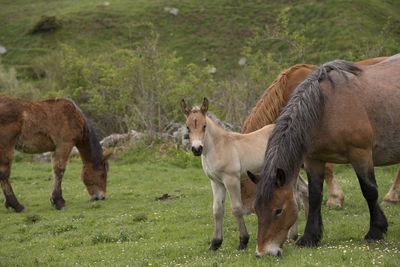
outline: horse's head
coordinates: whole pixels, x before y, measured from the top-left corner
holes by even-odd
[[[207,125],[206,124],[206,115],[208,108],[208,101],[205,97],[203,103],[200,109],[197,108],[191,109],[188,107],[183,99],[181,101],[181,105],[182,111],[185,115],[187,119],[186,124],[189,135],[191,146],[192,151],[195,156],[199,156],[202,154],[204,143],[204,138],[206,130]]]
[[[88,192],[91,197],[91,200],[101,200],[105,199],[106,192],[107,174],[109,168],[108,164],[108,160],[113,154],[113,152],[108,154],[103,154],[101,161],[96,167],[91,163],[83,164],[81,176],[82,180],[85,185]]]
[[[298,207],[294,198],[292,183],[286,183],[286,179],[284,171],[278,168],[276,172],[275,187],[272,198],[264,195],[260,192],[257,192],[255,204],[255,211],[258,218],[258,232],[257,241],[256,256],[260,257],[266,254],[268,255],[279,256],[282,254],[282,245],[285,240],[290,228],[297,220]],[[263,177],[265,179],[271,177]]]

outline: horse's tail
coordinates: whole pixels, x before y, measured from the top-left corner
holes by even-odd
[[[277,120],[275,127],[269,139],[268,146],[266,151],[265,160],[260,181],[257,187],[257,201],[261,201],[272,198],[276,175],[277,168],[283,170],[287,178],[293,178],[297,169],[305,155],[321,119],[324,109],[325,97],[321,87],[321,82],[325,80],[329,80],[333,88],[335,84],[329,74],[333,70],[347,78],[345,72],[357,75],[361,72],[361,69],[349,62],[341,60],[336,60],[324,64],[313,70],[301,84],[294,91],[287,105],[285,106]]]

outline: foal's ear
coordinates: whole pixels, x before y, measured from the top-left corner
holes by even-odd
[[[189,116],[191,110],[190,109],[186,104],[183,98],[180,103],[181,105],[182,113],[186,115],[184,116]]]
[[[203,103],[201,107],[201,112],[205,115],[207,113],[208,109],[208,100],[205,96],[203,102]]]
[[[276,179],[276,186],[279,187],[283,187],[285,185],[286,181],[286,177],[285,173],[282,169],[278,168],[277,170]]]
[[[247,171],[247,174],[248,176],[254,184],[257,184],[259,182],[259,178],[260,179],[258,175],[256,175],[249,171]]]

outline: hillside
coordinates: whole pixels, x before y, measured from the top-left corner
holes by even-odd
[[[104,133],[125,131],[129,128],[142,129],[153,125],[150,130],[161,131],[168,125],[167,121],[182,120],[176,101],[184,97],[199,104],[203,96],[208,96],[215,105],[212,109],[220,117],[240,126],[260,95],[280,71],[294,64],[303,62],[317,64],[338,58],[350,60],[360,60],[371,57],[400,53],[400,1],[390,0],[321,1],[317,0],[300,1],[296,0],[267,1],[253,0],[246,1],[232,0],[211,1],[177,0],[117,0],[113,1],[93,0],[69,1],[56,0],[20,1],[3,0],[0,6],[0,45],[7,49],[6,53],[0,55],[0,70],[6,78],[0,79],[0,92],[23,97],[40,98],[51,96],[64,96],[73,98]],[[43,15],[54,16],[59,26],[56,30],[29,34]],[[148,106],[158,106],[158,117],[146,122],[144,118],[157,115],[152,113]],[[244,55],[248,61],[243,67],[239,66],[238,61]],[[141,76],[132,82],[132,74],[140,69]],[[215,74],[206,74],[211,67],[217,68]],[[109,121],[122,125],[109,128]],[[153,70],[161,71],[162,79],[159,83],[159,74]],[[157,96],[150,101],[148,94]],[[6,72],[10,68],[15,68],[16,74],[12,71]],[[136,118],[139,109],[143,114]],[[137,84],[144,84],[143,88],[138,88]],[[122,105],[120,98],[126,96]],[[109,115],[106,119],[100,113]]]
[[[391,32],[395,40],[400,44],[400,2],[394,0],[382,1],[378,0],[334,1],[244,1],[232,0],[214,1],[206,0],[201,2],[193,0],[180,1],[140,0],[133,1],[127,0],[109,1],[109,5],[105,6],[105,1],[82,0],[78,1],[34,1],[11,1],[2,1],[0,12],[0,45],[5,46],[9,52],[1,56],[3,64],[29,68],[35,58],[42,56],[59,47],[59,43],[66,43],[76,48],[83,54],[95,54],[104,52],[111,48],[129,48],[142,40],[145,34],[140,23],[149,22],[154,23],[156,31],[160,33],[162,46],[171,51],[176,51],[178,56],[183,57],[183,63],[212,64],[224,73],[228,73],[237,68],[241,50],[247,38],[251,36],[253,27],[262,27],[266,24],[273,24],[278,13],[281,9],[288,6],[292,7],[289,13],[291,30],[306,27],[305,35],[316,40],[314,55],[308,58],[313,63],[321,63],[317,53],[330,51],[332,57],[348,56],[349,53],[355,53],[366,41],[370,46],[385,40],[377,40],[379,33],[389,17],[392,18]],[[32,35],[26,33],[39,20],[41,15],[55,16],[62,21],[62,28],[56,32]],[[268,44],[272,50],[278,52],[283,48],[278,45]],[[164,9],[168,7],[178,9],[178,14],[174,15]],[[201,61],[203,57],[209,60],[205,63]]]

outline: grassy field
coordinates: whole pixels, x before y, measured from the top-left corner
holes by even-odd
[[[0,206],[0,266],[70,266],[74,265],[85,266],[262,266],[270,265],[293,266],[400,266],[400,205],[384,206],[383,210],[388,218],[389,228],[384,241],[367,245],[363,239],[369,224],[369,213],[353,171],[349,166],[335,166],[336,175],[345,192],[345,208],[341,210],[323,208],[324,236],[319,247],[310,249],[296,249],[292,243],[284,243],[284,255],[280,257],[265,257],[258,260],[254,255],[256,243],[257,221],[255,216],[246,216],[245,220],[251,236],[248,250],[237,252],[238,236],[236,222],[230,211],[228,200],[224,224],[224,243],[218,252],[207,252],[213,231],[212,204],[212,195],[209,181],[199,166],[199,161],[183,151],[177,151],[168,157],[153,159],[127,154],[118,156],[110,164],[107,197],[105,201],[91,202],[80,179],[80,163],[77,158],[68,164],[63,183],[63,192],[67,205],[65,210],[57,211],[50,205],[49,194],[51,187],[51,168],[49,163],[29,163],[25,161],[15,162],[12,171],[12,184],[19,200],[26,207],[26,213],[17,214]],[[379,187],[380,200],[388,190],[396,174],[396,167],[376,168]],[[155,199],[166,193],[177,196],[177,199],[161,201]],[[304,217],[301,213],[299,228],[301,234],[304,229]],[[0,202],[5,201],[1,193]]]

